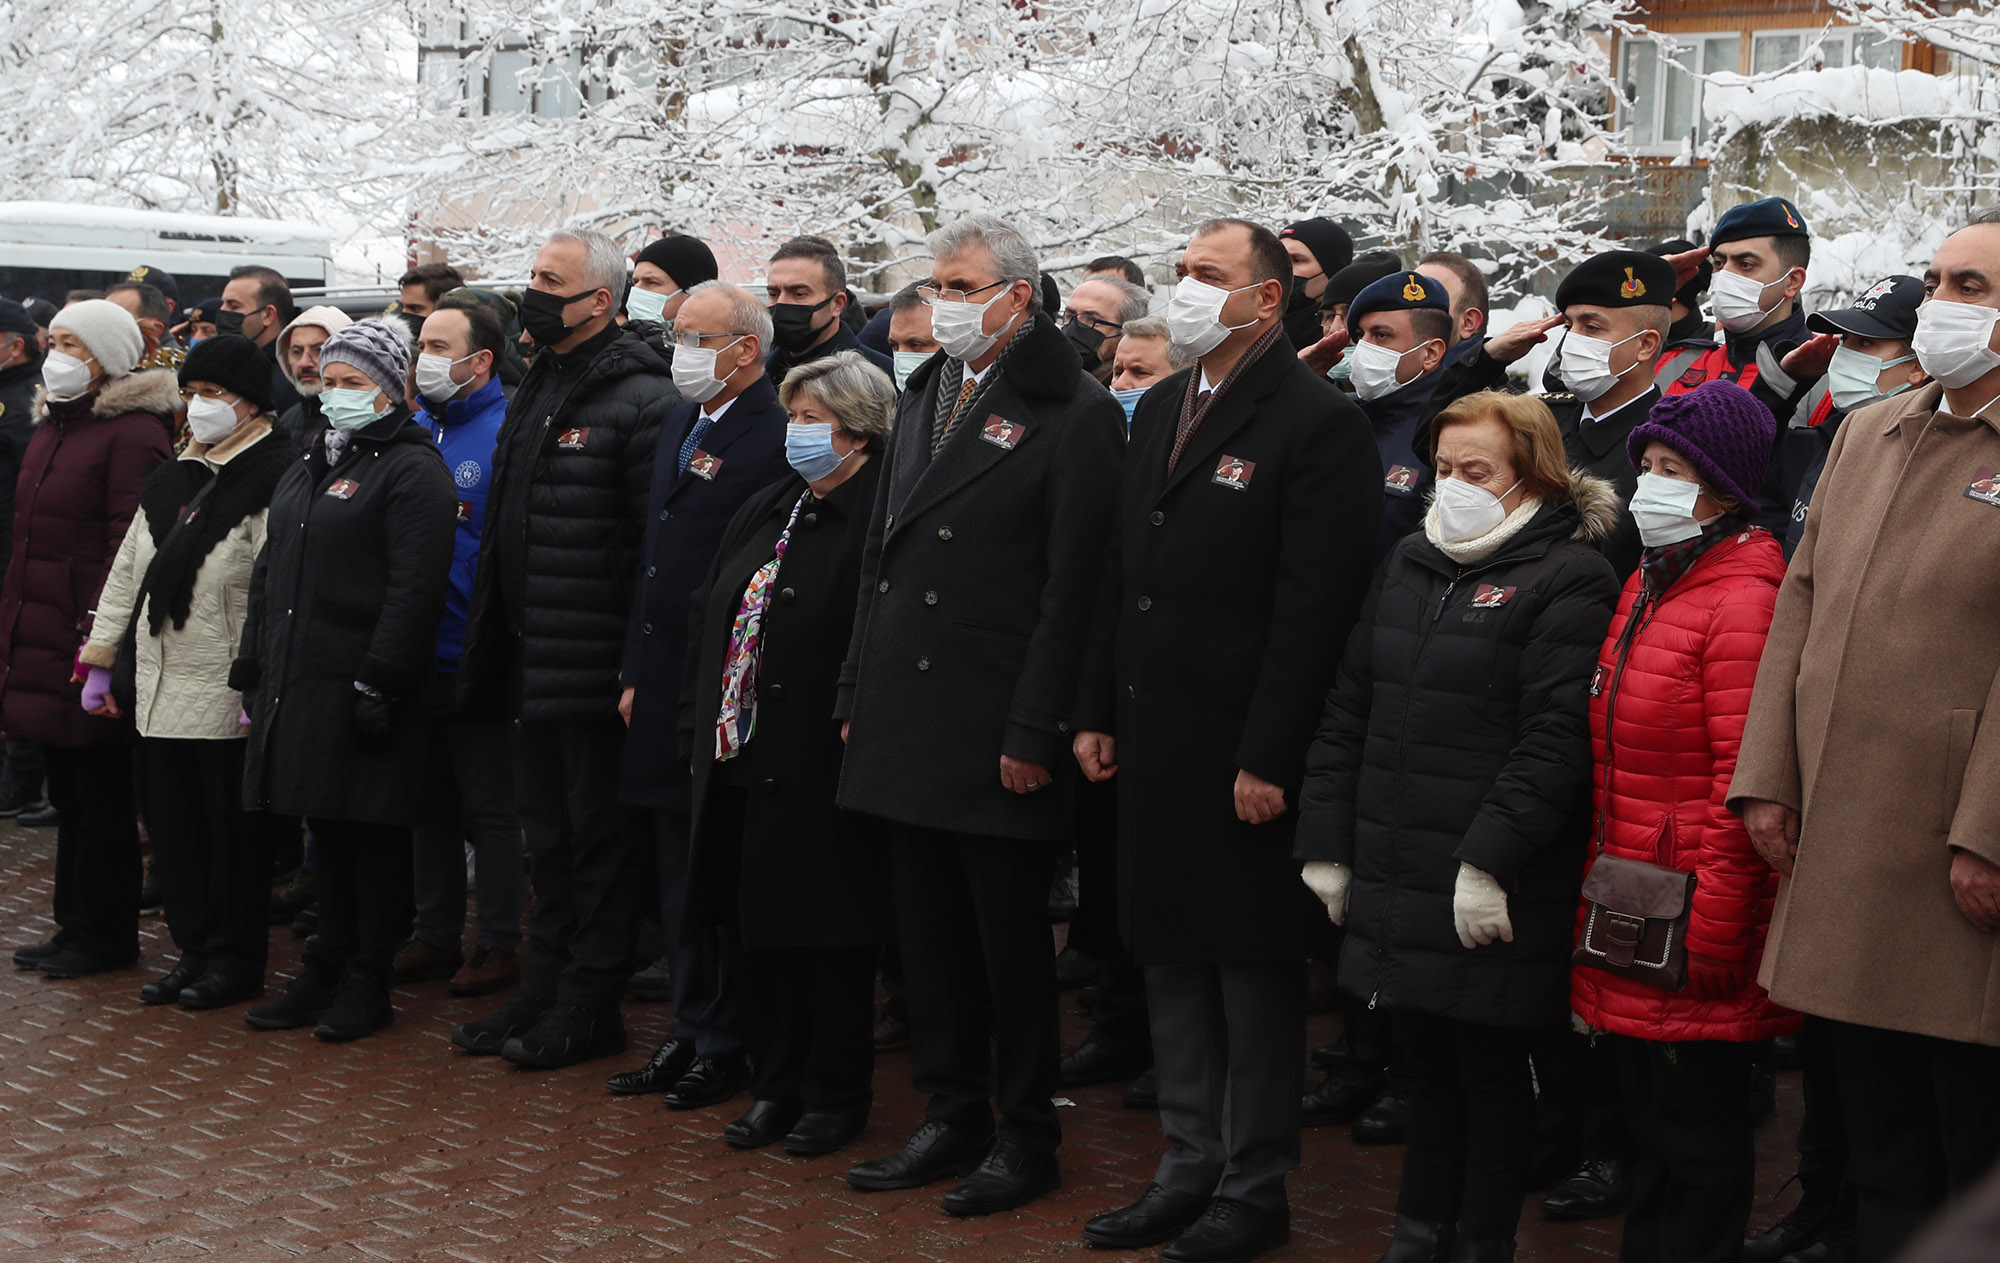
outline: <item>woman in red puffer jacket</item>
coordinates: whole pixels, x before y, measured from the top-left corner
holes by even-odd
[[[1778,541],[1745,521],[1758,508],[1746,490],[1761,487],[1775,424],[1764,406],[1734,383],[1718,382],[1660,401],[1628,440],[1628,454],[1642,474],[1630,505],[1646,548],[1610,626],[1591,690],[1596,812],[1593,850],[1696,874],[1687,936],[1688,984],[1680,992],[1580,964],[1572,972],[1572,1006],[1583,1024],[1615,1039],[1622,1094],[1637,1150],[1621,1258],[1701,1263],[1737,1259],[1753,1199],[1754,1159],[1748,1097],[1754,1044],[1798,1029],[1800,1018],[1773,1004],[1757,979],[1778,880],[1754,850],[1741,820],[1724,806],[1785,561]]]

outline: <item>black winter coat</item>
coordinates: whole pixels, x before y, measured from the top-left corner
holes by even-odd
[[[1370,1003],[1478,1024],[1523,1028],[1561,1025],[1568,1012],[1569,955],[1587,842],[1591,759],[1588,696],[1595,664],[1620,588],[1596,543],[1612,525],[1615,505],[1601,481],[1575,478],[1579,503],[1548,504],[1488,560],[1462,568],[1416,533],[1389,556],[1352,638],[1309,756],[1297,836],[1298,858],[1350,864],[1352,879],[1339,979],[1342,989]],[[1467,951],[1456,937],[1452,904],[1461,861],[1492,875],[1506,891],[1514,939]]]
[[[853,623],[861,558],[883,461],[872,458],[826,498],[801,508],[764,616],[757,685],[758,723],[752,740],[727,764],[713,759],[723,673],[734,621],[750,577],[772,558],[778,538],[807,484],[795,476],[758,492],[731,521],[693,612],[700,639],[690,654],[681,721],[684,743],[694,750],[694,813],[686,933],[734,920],[748,949],[854,946],[880,942],[886,921],[888,882],[883,827],[877,819],[837,809],[834,802],[844,750],[833,714],[839,673]],[[748,790],[740,828],[722,837],[711,796],[717,780]]]
[[[620,329],[575,375],[551,390],[559,368],[553,353],[539,354],[511,401],[497,444],[459,678],[459,696],[469,714],[490,716],[506,712],[525,722],[617,721],[620,675],[658,431],[668,412],[681,403],[662,352],[635,332]],[[505,589],[520,593],[520,608],[502,597]],[[509,584],[502,585],[495,570],[509,568]]]
[[[1170,477],[1166,466],[1192,368],[1149,390],[1136,411],[1078,723],[1117,738],[1120,908],[1126,942],[1141,963],[1294,961],[1304,959],[1319,906],[1303,886],[1291,850],[1294,811],[1258,827],[1237,820],[1232,793],[1239,769],[1281,786],[1294,809],[1314,724],[1374,571],[1383,482],[1369,423],[1358,408],[1279,342],[1244,372],[1194,434]]]
[[[1617,522],[1600,546],[1621,584],[1638,566],[1642,545],[1628,505],[1637,485],[1638,472],[1627,453],[1626,441],[1632,431],[1649,419],[1652,406],[1662,397],[1655,387],[1602,420],[1585,421],[1586,403],[1574,394],[1562,393],[1544,396],[1544,400],[1557,420],[1570,466],[1610,483],[1618,502]]]
[[[42,359],[35,357],[13,366],[0,369],[0,570],[4,570],[5,559],[11,555],[11,533],[16,484],[23,459],[34,429],[34,399],[41,386]]]
[[[1040,315],[992,371],[1001,374],[933,459],[930,439],[942,355],[915,370],[901,398],[870,528],[854,636],[842,673],[837,716],[853,723],[838,798],[842,806],[906,824],[992,837],[1052,841],[1071,836],[1073,811],[1072,714],[1111,514],[1125,427],[1123,411],[1108,391],[1082,370],[1076,353],[1053,323]],[[1050,789],[1022,795],[1006,790],[999,772],[1002,754],[1041,765],[1054,775]]]
[[[645,540],[625,638],[621,682],[636,691],[623,753],[620,796],[626,802],[688,811],[692,800],[687,757],[676,737],[690,639],[690,615],[730,520],[752,495],[791,474],[783,449],[787,417],[768,378],[761,377],[737,398],[704,438],[687,471],[678,471],[678,454],[701,408],[687,403],[670,413],[662,429],[648,504]]]
[[[245,770],[245,806],[288,815],[414,826],[436,797],[427,775],[428,707],[425,691],[434,674],[436,635],[448,589],[456,523],[457,491],[432,438],[400,405],[391,415],[353,434],[339,461],[328,467],[324,432],[282,478],[271,499],[266,544],[252,576],[248,622],[229,684],[243,692],[252,720]],[[379,747],[363,748],[352,729],[359,682],[394,698],[391,736]]]

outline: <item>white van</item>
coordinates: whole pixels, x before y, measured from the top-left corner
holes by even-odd
[[[266,265],[282,273],[293,286],[325,286],[332,271],[330,232],[312,224],[251,218],[196,215],[44,202],[0,202],[0,295],[20,300],[39,296],[59,305],[71,289],[101,289],[126,278],[137,265],[159,267],[173,275],[184,303],[218,295],[232,268],[248,264]]]

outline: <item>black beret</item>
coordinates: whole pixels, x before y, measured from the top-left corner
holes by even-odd
[[[1332,275],[1320,301],[1320,310],[1330,310],[1336,305],[1350,303],[1370,284],[1384,277],[1403,270],[1400,258],[1391,252],[1379,251],[1362,255]]]
[[[32,338],[38,331],[38,327],[33,318],[22,304],[10,299],[0,298],[0,333],[10,333]]]
[[[1676,280],[1674,268],[1661,256],[1648,252],[1628,250],[1614,250],[1592,257],[1571,270],[1558,285],[1554,303],[1559,310],[1574,304],[1616,308],[1645,305],[1666,307],[1673,301]]]
[[[1448,294],[1442,282],[1416,272],[1400,270],[1367,285],[1350,304],[1346,319],[1350,338],[1359,341],[1359,319],[1370,312],[1427,309],[1449,313]]]
[[[638,253],[635,261],[649,263],[661,269],[683,290],[719,278],[719,270],[711,249],[698,238],[683,235],[664,237],[650,243]]]
[[[1771,197],[1737,206],[1724,213],[1716,223],[1709,242],[1712,247],[1741,239],[1783,236],[1809,236],[1802,214],[1784,198]]]
[[[1280,238],[1293,238],[1305,246],[1319,264],[1324,274],[1332,274],[1348,266],[1353,260],[1353,244],[1350,235],[1339,225],[1324,217],[1315,217],[1290,224],[1278,234]]]
[[[150,285],[157,290],[177,308],[180,304],[180,294],[176,279],[165,270],[151,265],[140,265],[131,269],[125,281],[130,283]]]
[[[183,389],[198,381],[215,384],[252,403],[262,411],[270,411],[273,405],[272,393],[271,362],[256,343],[238,334],[221,334],[202,341],[189,349],[178,371],[178,380]]]

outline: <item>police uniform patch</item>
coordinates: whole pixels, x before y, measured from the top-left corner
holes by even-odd
[[[1697,364],[1684,371],[1678,379],[1678,385],[1692,389],[1703,384],[1708,380],[1705,370]]]
[[[1217,464],[1211,480],[1214,484],[1239,491],[1248,491],[1257,463],[1232,456],[1224,455]]]

